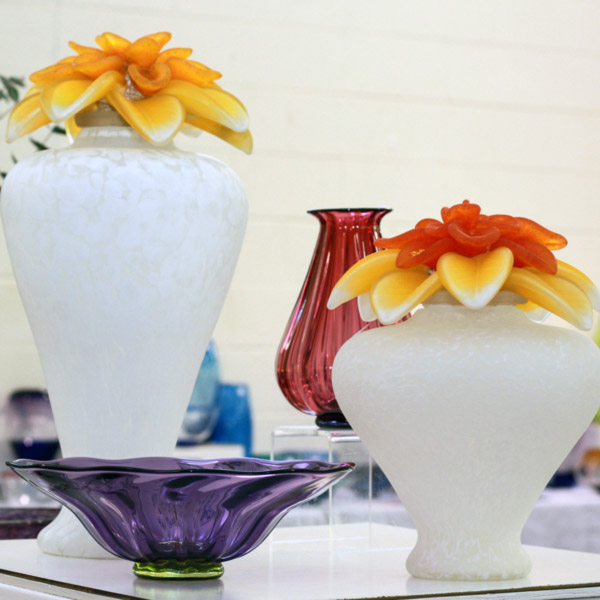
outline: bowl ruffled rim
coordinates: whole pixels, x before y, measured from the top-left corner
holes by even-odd
[[[86,457],[69,457],[50,461],[38,461],[27,459],[18,459],[5,462],[7,466],[17,471],[40,469],[56,471],[75,472],[111,472],[173,474],[201,473],[258,476],[286,474],[324,474],[352,470],[356,465],[350,462],[333,463],[315,460],[301,460],[273,461],[264,459],[246,458],[194,459],[185,459],[174,457],[143,457],[115,460]],[[176,467],[166,468],[151,468],[135,465],[147,461],[175,462]],[[254,465],[255,469],[251,470],[245,465]]]

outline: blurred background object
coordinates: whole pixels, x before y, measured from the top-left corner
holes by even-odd
[[[217,395],[220,381],[220,370],[218,356],[215,342],[211,340],[208,346],[202,362],[184,418],[177,443],[178,446],[193,445],[202,443],[209,439],[217,422],[219,414],[219,407]]]
[[[600,90],[595,77],[600,49],[600,3],[585,0],[508,2],[376,0],[306,0],[302,2],[177,0],[125,0],[102,2],[95,0],[0,0],[0,73],[20,78],[65,56],[75,30],[80,43],[94,45],[95,35],[110,30],[132,39],[157,30],[171,31],[174,45],[196,49],[191,57],[223,73],[223,84],[246,104],[256,146],[250,158],[207,134],[195,139],[178,136],[177,147],[218,157],[236,170],[248,192],[250,208],[248,229],[232,285],[216,328],[222,381],[247,382],[253,395],[254,453],[269,453],[271,431],[283,425],[313,425],[314,417],[300,413],[284,400],[272,370],[277,348],[304,277],[315,244],[314,225],[303,212],[317,205],[335,207],[382,205],[396,209],[381,223],[384,237],[411,228],[423,215],[439,219],[439,207],[468,199],[484,204],[490,212],[526,215],[565,235],[570,244],[557,255],[600,282],[600,164]],[[34,344],[15,285],[0,230],[0,398],[19,386],[45,387]],[[21,160],[36,149],[26,138],[10,146],[0,141],[0,172],[12,167],[11,153]],[[53,135],[47,145],[66,145],[65,136]]]
[[[179,457],[198,458],[209,458],[231,456],[252,456],[252,419],[249,386],[244,384],[221,383],[219,359],[215,341],[211,340],[206,350],[182,425],[175,454]]]
[[[52,502],[50,507],[20,508],[4,508],[0,509],[0,539],[31,539],[37,537],[37,534],[55,518],[59,511],[58,507],[54,508]]]
[[[244,455],[248,457],[252,456],[252,414],[249,389],[247,385],[241,384],[224,383],[219,386],[217,400],[219,411],[219,417],[210,439],[211,443],[224,444],[240,444],[244,450]]]
[[[59,443],[48,395],[45,390],[33,389],[20,389],[11,393],[8,399],[5,412],[7,437],[15,457],[36,460],[51,460],[56,457],[59,450]]]
[[[32,388],[24,388],[10,392],[2,413],[2,429],[7,445],[4,451],[4,459],[13,458],[47,461],[56,458],[60,455],[60,448],[47,390]],[[23,537],[35,537],[38,531],[57,515],[57,503],[7,469],[2,462],[0,469],[0,539]]]

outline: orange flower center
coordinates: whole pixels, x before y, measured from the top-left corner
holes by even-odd
[[[56,64],[36,72],[29,76],[32,82],[45,84],[64,77],[80,76],[96,79],[108,71],[116,71],[128,77],[137,90],[145,96],[150,96],[161,90],[172,80],[183,80],[198,86],[208,86],[220,78],[221,74],[195,61],[187,60],[192,53],[190,48],[174,48],[161,52],[162,47],[170,40],[172,34],[161,32],[143,37],[132,43],[118,35],[110,33],[105,33],[95,39],[101,49],[84,46],[70,41],[70,47],[77,52],[77,56],[64,59]]]
[[[500,247],[506,247],[514,254],[514,267],[531,266],[543,272],[555,274],[557,270],[557,263],[552,251],[566,246],[567,240],[561,235],[545,228],[535,222],[525,218],[506,215],[483,215],[479,206],[466,200],[462,203],[441,210],[442,221],[431,219],[422,219],[413,229],[393,238],[378,239],[375,243],[377,247],[389,249],[400,249],[395,266],[406,269],[419,265],[426,265],[435,270],[439,257],[448,252],[453,252],[469,257],[485,253]]]

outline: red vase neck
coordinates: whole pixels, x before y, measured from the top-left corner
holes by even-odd
[[[322,225],[344,228],[352,227],[350,228],[372,227],[377,226],[384,215],[390,212],[390,209],[384,208],[355,208],[350,209],[317,209],[309,210],[308,213],[316,217]]]

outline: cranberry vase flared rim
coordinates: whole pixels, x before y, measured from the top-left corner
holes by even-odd
[[[315,209],[311,209],[306,212],[309,214],[323,213],[336,212],[349,213],[356,212],[370,212],[368,211],[377,212],[390,212],[393,210],[388,207],[383,206],[381,207],[370,207],[348,208],[347,207],[341,208],[333,208]]]

